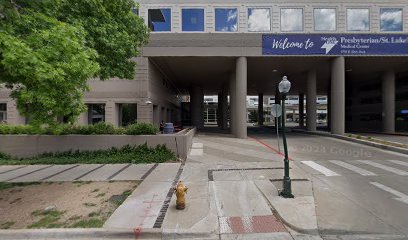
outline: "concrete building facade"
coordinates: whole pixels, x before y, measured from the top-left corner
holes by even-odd
[[[371,130],[389,132],[408,131],[408,13],[405,0],[376,0],[368,2],[361,0],[345,0],[325,3],[314,0],[259,0],[253,1],[211,0],[207,1],[197,0],[187,2],[179,0],[140,0],[138,13],[152,30],[149,44],[143,48],[142,55],[134,60],[138,63],[134,80],[113,79],[108,81],[90,80],[91,91],[85,94],[85,102],[93,108],[79,117],[78,124],[87,124],[101,120],[123,126],[124,113],[136,108],[136,121],[158,124],[162,121],[181,122],[182,109],[181,104],[182,96],[189,95],[191,123],[199,128],[204,126],[204,95],[218,95],[220,100],[217,120],[220,127],[229,128],[236,137],[243,138],[247,136],[247,118],[246,99],[247,95],[264,97],[274,95],[278,101],[277,85],[285,74],[292,83],[291,95],[300,95],[299,115],[306,115],[306,122],[300,116],[299,125],[304,126],[310,131],[315,131],[317,118],[316,96],[321,95],[327,96],[329,131],[336,134],[343,134],[347,131]],[[24,119],[18,113],[7,91],[0,91],[0,103],[6,104],[7,123],[24,124]],[[259,104],[258,113],[263,113],[263,104]]]

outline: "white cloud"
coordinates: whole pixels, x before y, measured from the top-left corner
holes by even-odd
[[[303,29],[303,10],[301,9],[281,9],[281,30],[284,31],[302,31]]]
[[[369,10],[367,9],[348,9],[347,12],[347,29],[351,31],[368,31],[369,29]]]
[[[381,17],[381,31],[402,31],[402,9],[382,9],[380,19]]]
[[[228,11],[227,16],[227,22],[236,21],[238,12],[236,9],[232,9]]]
[[[251,13],[248,17],[248,30],[251,31],[257,32],[264,31],[270,31],[271,26],[270,21],[270,9],[251,9],[250,13]]]
[[[322,31],[332,31],[336,30],[336,10],[334,9],[315,9],[314,12],[314,22],[315,30]]]
[[[402,21],[402,11],[400,10],[396,11],[386,11],[381,14],[381,20],[384,21],[390,21],[394,23],[395,24],[400,24]]]

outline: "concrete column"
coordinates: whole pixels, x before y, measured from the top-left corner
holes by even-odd
[[[235,136],[238,138],[247,138],[247,110],[246,106],[247,88],[247,57],[239,57],[236,61],[236,113],[235,117],[236,129]]]
[[[152,123],[153,125],[153,104],[152,104],[141,103],[137,105],[137,122],[142,123]]]
[[[11,101],[7,102],[7,123],[11,125],[24,125],[25,123],[25,117],[21,115],[20,114],[17,108],[16,102],[13,100],[9,100]]]
[[[114,126],[118,126],[119,124],[119,109],[118,104],[112,101],[108,101],[105,106],[105,121],[114,125]]]
[[[217,120],[217,125],[218,127],[222,127],[222,100],[223,102],[222,96],[222,92],[219,92],[218,95],[217,112],[217,116],[216,114]]]
[[[222,104],[220,110],[221,117],[221,121],[222,125],[221,124],[222,129],[226,130],[228,127],[228,86],[227,84],[223,84],[221,98],[222,96]]]
[[[204,120],[203,116],[204,106],[204,97],[203,88],[200,86],[193,86],[191,90],[191,94],[190,98],[191,102],[191,117],[192,125],[197,127],[198,128],[203,128],[204,126]]]
[[[301,93],[299,95],[299,127],[304,127],[304,95],[305,94]]]
[[[263,111],[264,113],[263,104],[263,93],[259,93],[258,96],[258,125],[263,125],[264,121],[264,115]]]
[[[76,124],[79,125],[83,126],[84,125],[88,125],[88,110],[84,111],[86,112],[82,112],[76,120]]]
[[[391,133],[395,132],[395,75],[394,71],[388,71],[383,74],[382,79],[382,118],[382,127],[384,132]]]
[[[230,127],[231,134],[235,135],[236,131],[236,105],[237,107],[236,98],[236,77],[235,72],[230,74],[230,81],[229,85],[230,89]]]
[[[330,109],[331,133],[336,134],[345,134],[345,61],[344,57],[337,57],[332,61],[331,72],[331,85],[330,104],[331,102]]]
[[[307,77],[307,95],[306,100],[307,128],[308,131],[316,131],[316,79],[316,70],[312,70],[308,72]]]

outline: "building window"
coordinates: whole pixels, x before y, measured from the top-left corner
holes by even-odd
[[[380,27],[381,31],[403,31],[402,16],[402,8],[381,8],[380,11]]]
[[[314,27],[315,31],[335,31],[336,29],[336,9],[314,9]]]
[[[119,120],[120,126],[126,126],[137,122],[137,104],[120,104],[119,107]]]
[[[89,104],[88,107],[88,124],[94,124],[100,122],[104,122],[105,120],[105,104]]]
[[[160,9],[149,9],[148,12],[148,25],[152,32],[163,32],[167,31],[167,32],[171,31],[171,9],[169,8],[162,8]]]
[[[0,103],[0,124],[3,123],[7,123],[7,104],[5,103]]]
[[[303,9],[301,8],[285,8],[281,9],[281,31],[286,32],[298,32],[303,31]]]
[[[370,13],[369,9],[347,9],[347,30],[350,31],[369,31],[370,29],[370,17],[369,15]]]
[[[264,32],[271,31],[271,18],[270,9],[268,8],[248,8],[248,31],[251,32]]]
[[[238,12],[237,8],[216,8],[215,11],[215,31],[222,32],[237,32],[238,30]]]
[[[204,31],[204,9],[182,9],[182,31]]]

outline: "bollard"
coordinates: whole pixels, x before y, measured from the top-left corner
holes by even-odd
[[[174,190],[175,190],[177,199],[176,202],[176,209],[177,209],[181,210],[185,208],[185,195],[187,191],[188,188],[180,181],[179,182]]]

